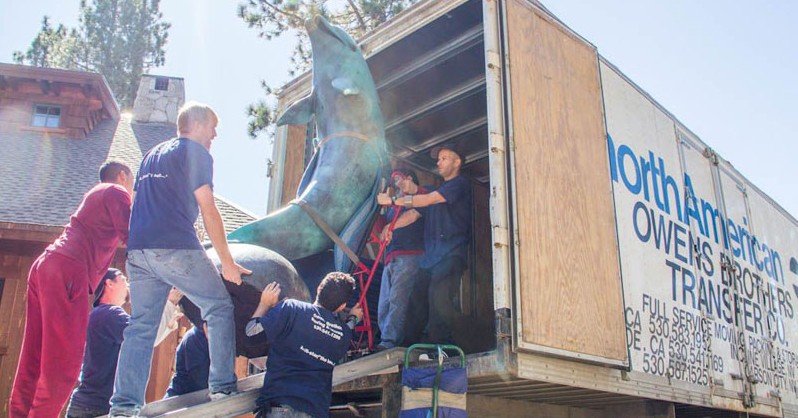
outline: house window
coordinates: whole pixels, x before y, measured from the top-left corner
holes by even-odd
[[[32,126],[37,127],[58,128],[60,124],[61,107],[53,105],[35,105],[33,118],[32,122]]]
[[[155,80],[155,90],[162,91],[167,91],[168,89],[169,83],[169,79],[165,77],[157,77]]]

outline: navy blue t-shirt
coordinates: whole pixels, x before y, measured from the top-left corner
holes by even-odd
[[[137,174],[134,188],[136,192],[131,215],[128,249],[202,249],[195,230],[194,225],[199,213],[198,205],[193,192],[205,184],[212,186],[213,168],[213,160],[209,152],[200,144],[185,138],[176,138],[157,145],[144,156]]]
[[[210,362],[208,341],[202,329],[193,326],[184,336],[176,351],[176,359],[175,374],[172,379],[170,386],[167,390],[167,397],[176,396],[208,388],[208,382]]]
[[[401,228],[394,229],[392,239],[386,249],[386,255],[396,251],[403,251],[424,250],[424,219],[422,218],[411,224]],[[394,214],[398,207],[392,206],[386,211],[385,218],[388,223],[392,221]],[[402,212],[407,210],[404,208],[398,208]]]
[[[436,191],[446,199],[446,203],[440,203],[417,209],[424,219],[424,236],[425,252],[420,262],[421,268],[430,268],[434,266],[446,257],[457,256],[466,260],[472,220],[471,188],[467,179],[461,175],[443,183]]]
[[[103,411],[108,411],[110,407],[109,403],[112,393],[119,351],[123,338],[123,332],[129,322],[129,316],[120,306],[109,304],[100,304],[91,311],[88,324],[85,349],[79,385],[72,394],[71,405]]]
[[[271,345],[267,360],[267,369],[262,390],[257,402],[258,406],[286,405],[315,417],[328,417],[331,398],[333,369],[339,360],[344,357],[352,337],[352,331],[330,311],[319,306],[292,299],[285,299],[272,308],[259,320]]]

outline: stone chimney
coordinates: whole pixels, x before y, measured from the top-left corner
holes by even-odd
[[[142,76],[133,108],[133,118],[134,122],[155,123],[167,123],[176,124],[178,111],[185,101],[185,90],[183,78],[159,76],[146,74]]]

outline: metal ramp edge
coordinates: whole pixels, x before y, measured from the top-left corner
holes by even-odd
[[[269,371],[238,380],[238,394],[215,401],[209,401],[208,389],[150,403],[141,410],[141,417],[167,417],[171,418],[186,417],[231,417],[252,412],[262,384],[264,375]],[[403,363],[406,348],[397,347],[344,363],[337,365],[333,371],[332,384],[333,386],[386,370]]]

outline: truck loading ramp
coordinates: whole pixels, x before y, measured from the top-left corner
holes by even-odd
[[[215,401],[209,401],[208,389],[150,403],[141,410],[141,417],[228,417],[251,413],[255,407],[255,401],[259,394],[263,382],[264,374],[269,371],[244,378],[238,381],[238,394]],[[385,371],[401,364],[404,360],[405,348],[400,347],[387,350],[338,365],[334,368],[332,382],[333,386],[372,374]]]

